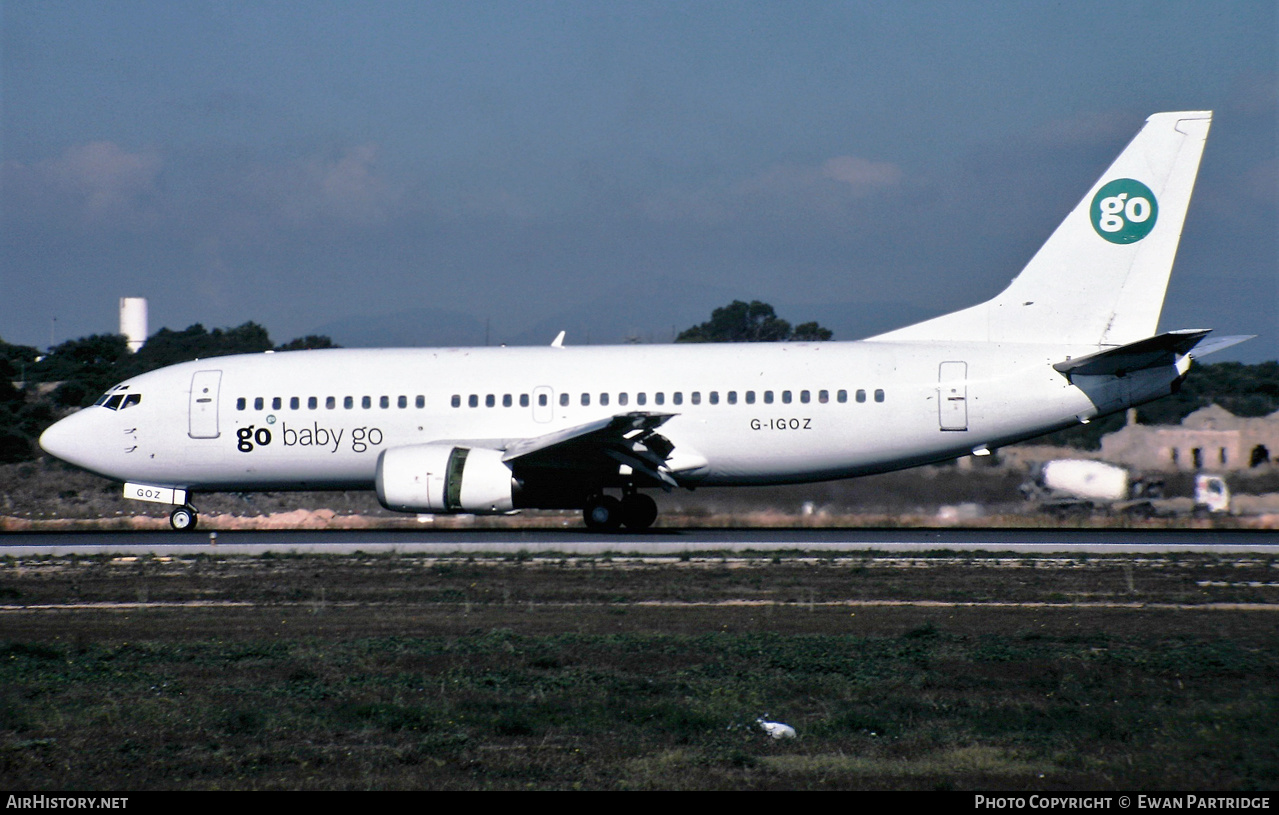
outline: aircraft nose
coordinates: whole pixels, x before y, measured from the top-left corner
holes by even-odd
[[[39,439],[40,446],[45,452],[64,461],[75,464],[82,464],[86,446],[83,431],[84,418],[82,410],[53,424],[42,433]]]

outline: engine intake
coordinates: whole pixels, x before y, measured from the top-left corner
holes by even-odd
[[[513,510],[516,485],[510,467],[502,462],[502,451],[486,448],[470,448],[437,443],[393,448],[383,451],[379,456],[375,478],[376,492],[380,503],[389,510],[408,512],[497,514]]]

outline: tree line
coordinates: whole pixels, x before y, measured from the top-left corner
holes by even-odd
[[[69,340],[42,352],[35,347],[11,344],[0,340],[0,463],[33,459],[40,454],[37,441],[44,428],[70,409],[91,405],[102,392],[123,380],[162,367],[194,359],[273,350],[281,351],[336,347],[328,337],[321,335],[301,337],[276,347],[265,328],[251,321],[237,327],[208,330],[198,323],[178,332],[164,327],[151,336],[135,354],[130,352],[124,335],[100,334]]]
[[[727,306],[714,309],[710,320],[682,331],[674,340],[678,343],[715,342],[826,341],[832,339],[833,333],[816,322],[807,322],[794,327],[787,321],[778,317],[772,305],[755,300],[749,303],[735,300]]]

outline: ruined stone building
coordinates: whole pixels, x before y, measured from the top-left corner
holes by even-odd
[[[1162,471],[1237,471],[1274,465],[1279,457],[1279,411],[1263,417],[1249,418],[1238,417],[1216,404],[1189,413],[1179,425],[1146,426],[1130,421],[1126,427],[1101,438],[1101,456],[1104,460],[1143,470]]]

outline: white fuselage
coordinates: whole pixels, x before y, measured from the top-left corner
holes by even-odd
[[[304,351],[210,358],[143,374],[122,384],[141,398],[125,409],[87,408],[56,425],[41,442],[59,457],[116,480],[196,490],[371,488],[380,451],[433,442],[456,442],[494,448],[633,410],[674,414],[660,430],[674,445],[670,464],[684,485],[781,484],[863,475],[938,461],[1020,440],[1128,406],[1120,401],[1098,405],[1051,367],[1053,363],[1097,347],[869,341],[812,343]]]

